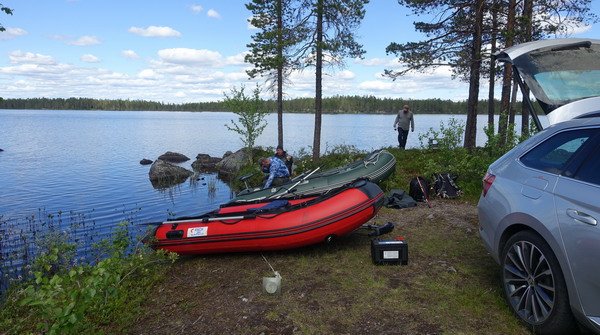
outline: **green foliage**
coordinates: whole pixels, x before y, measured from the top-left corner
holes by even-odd
[[[354,145],[338,145],[325,149],[325,153],[316,162],[313,158],[311,149],[301,148],[295,158],[295,173],[301,173],[313,170],[320,166],[321,170],[325,170],[346,165],[355,161],[362,159],[366,154],[366,152],[357,149]]]
[[[252,149],[256,140],[262,133],[267,124],[265,118],[268,113],[263,107],[263,104],[259,96],[260,90],[257,86],[253,91],[252,97],[248,97],[244,92],[245,87],[241,86],[240,90],[233,86],[229,95],[225,94],[225,98],[224,103],[227,108],[238,116],[238,122],[231,120],[231,125],[226,124],[227,129],[238,134],[249,154],[249,162],[252,163],[253,159]]]
[[[59,239],[49,244],[46,252],[36,259],[32,280],[10,290],[0,310],[0,333],[5,334],[37,333],[54,334],[68,334],[110,332],[105,328],[126,328],[152,284],[157,281],[168,267],[157,264],[175,260],[177,255],[141,249],[127,255],[130,244],[126,223],[122,223],[111,240],[101,244],[111,256],[100,261],[94,265],[71,265],[66,262],[61,262],[64,254],[69,254],[73,249],[72,245]]]
[[[309,65],[314,65],[321,68],[324,64],[316,64],[317,60],[314,56],[319,48],[330,55],[330,65],[343,65],[343,59],[347,57],[362,58],[365,52],[362,45],[355,38],[355,33],[366,13],[365,8],[369,0],[309,0],[300,2],[299,15],[301,24],[296,28],[304,33],[299,42],[300,58]],[[319,17],[321,19],[322,41],[318,41]]]
[[[386,189],[397,188],[408,190],[410,180],[417,175],[422,176],[431,181],[433,174],[449,172],[458,175],[457,185],[463,190],[465,199],[475,201],[481,193],[481,180],[490,164],[518,143],[518,139],[514,130],[514,125],[509,132],[509,143],[503,146],[499,145],[499,137],[486,129],[488,140],[484,147],[468,150],[460,146],[461,139],[464,133],[464,125],[455,119],[451,119],[446,126],[442,122],[438,131],[431,129],[426,133],[420,136],[419,140],[423,149],[400,150],[395,148],[387,149],[395,155],[398,162],[396,174],[385,183]],[[428,145],[430,139],[438,143],[434,148]]]
[[[140,100],[104,100],[85,98],[29,98],[27,99],[5,99],[0,102],[0,109],[33,109],[56,110],[98,110],[131,111],[222,111],[226,109],[223,101],[213,102],[202,102],[178,104],[169,104],[157,102]],[[323,113],[339,114],[343,113],[384,114],[394,113],[401,105],[409,104],[413,110],[421,114],[465,114],[466,108],[466,101],[456,101],[437,99],[412,99],[380,98],[372,96],[337,96],[325,97],[322,101]],[[315,98],[295,98],[283,101],[286,113],[314,113]],[[275,100],[265,100],[263,109],[272,110],[277,109]],[[482,113],[487,110],[488,102],[485,100],[480,101]],[[495,100],[496,109],[500,108],[500,102]]]
[[[8,15],[12,15],[13,14],[13,10],[10,8],[3,6],[1,2],[0,4],[0,11],[1,11]],[[5,30],[4,25],[0,24],[0,32],[6,31]]]
[[[490,155],[495,157],[499,157],[503,154],[511,149],[519,143],[521,139],[516,133],[515,126],[514,124],[509,124],[507,128],[506,135],[506,140],[504,141],[499,133],[495,135],[493,127],[484,126],[484,131],[487,137],[487,141],[484,147],[485,151]]]
[[[33,262],[32,269],[34,273],[38,272],[50,276],[57,273],[61,270],[71,266],[75,257],[76,245],[68,242],[68,235],[54,232],[49,234],[37,242],[40,253]]]
[[[249,76],[253,78],[259,75],[267,74],[272,79],[276,82],[277,69],[283,71],[284,68],[290,68],[294,62],[290,55],[292,46],[297,43],[298,35],[298,30],[294,28],[293,12],[290,1],[282,0],[253,0],[246,4],[246,8],[252,12],[252,17],[249,21],[254,27],[258,29],[258,32],[252,35],[252,42],[247,45],[250,51],[245,57],[245,62],[252,64],[254,68],[246,71]]]
[[[441,149],[455,149],[461,147],[461,146],[465,132],[465,126],[463,122],[461,122],[454,118],[450,118],[447,127],[442,120],[440,123],[439,130],[435,130],[434,128],[430,128],[428,132],[419,135],[419,140],[421,148],[426,148],[434,146]]]

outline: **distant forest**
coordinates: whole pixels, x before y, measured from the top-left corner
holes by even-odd
[[[222,102],[203,102],[175,104],[141,100],[104,100],[85,98],[38,98],[16,99],[0,99],[0,109],[77,110],[143,111],[227,111]],[[374,114],[387,114],[397,112],[404,104],[408,104],[415,113],[426,114],[466,114],[467,102],[436,99],[414,100],[383,98],[379,98],[372,96],[335,96],[323,99],[323,112],[331,114],[355,114],[359,113]],[[314,98],[297,98],[284,101],[284,111],[295,113],[314,113]],[[276,102],[272,100],[265,100],[265,109],[276,112]],[[485,114],[487,110],[487,101],[481,101],[479,108],[480,114]],[[496,101],[498,110],[500,102]]]

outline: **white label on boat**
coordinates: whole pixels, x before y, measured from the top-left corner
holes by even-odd
[[[386,259],[398,259],[399,257],[399,251],[395,250],[390,250],[392,251],[383,251],[383,258]]]
[[[208,227],[195,227],[193,228],[188,228],[187,235],[187,237],[194,237],[207,236]]]

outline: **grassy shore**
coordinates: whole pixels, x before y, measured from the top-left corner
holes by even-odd
[[[167,257],[142,253],[124,257],[125,246],[122,240],[111,241],[115,252],[104,262],[92,267],[62,268],[42,271],[54,258],[47,258],[32,281],[13,288],[0,310],[0,334],[16,334],[26,332],[168,334],[180,333],[303,334],[341,333],[346,334],[380,333],[401,334],[464,333],[522,334],[527,332],[510,313],[501,296],[497,265],[485,251],[479,238],[475,205],[485,167],[496,157],[486,152],[468,152],[461,149],[447,150],[405,150],[389,149],[398,159],[396,173],[381,185],[384,189],[401,188],[407,190],[410,179],[417,175],[430,176],[432,172],[454,172],[459,175],[458,184],[465,192],[464,198],[451,200],[434,199],[430,208],[422,204],[414,208],[398,210],[382,209],[371,224],[396,223],[395,231],[383,238],[404,236],[409,245],[409,263],[405,266],[379,266],[372,263],[370,257],[370,237],[360,230],[330,245],[320,245],[284,252],[219,255],[181,258],[172,264]],[[318,165],[337,166],[365,155],[351,150],[338,150],[317,163],[306,159],[301,163],[302,170]],[[283,276],[282,293],[269,296],[261,290],[262,276],[272,276],[270,265]]]

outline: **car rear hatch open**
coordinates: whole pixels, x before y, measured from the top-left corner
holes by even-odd
[[[575,118],[595,116],[600,116],[600,40],[590,39],[551,39],[524,43],[506,49],[495,54],[496,59],[500,62],[506,62],[512,65],[522,91],[525,87],[529,89],[536,99],[551,124]],[[541,125],[527,94],[523,95],[539,130]]]

